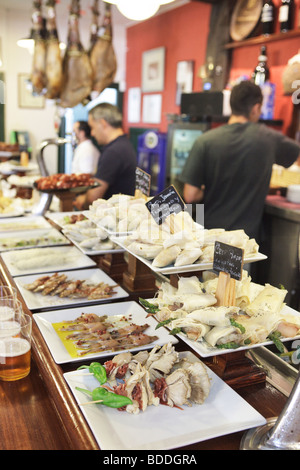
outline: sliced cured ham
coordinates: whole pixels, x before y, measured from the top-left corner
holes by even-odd
[[[99,30],[97,40],[92,49],[90,55],[94,77],[92,89],[100,93],[109,85],[113,82],[117,68],[117,63],[112,41],[111,7],[111,4],[106,4],[103,24]]]
[[[46,44],[44,23],[42,15],[42,0],[35,0],[33,3],[33,10],[32,17],[34,45],[34,50],[32,67],[31,80],[34,95],[35,94],[40,94],[44,93],[46,85],[46,76],[45,72],[46,60]]]
[[[57,29],[55,8],[56,0],[48,0],[46,4],[47,8],[47,19],[46,23],[47,37],[46,60],[46,97],[50,99],[55,99],[59,97],[62,88],[63,78],[63,71],[61,54]]]
[[[79,31],[80,1],[78,0],[72,0],[69,19],[68,44],[63,63],[63,73],[64,77],[63,82],[63,88],[60,97],[60,105],[64,108],[70,107],[71,108],[83,102],[88,98],[92,90],[93,74],[89,56],[81,44]]]

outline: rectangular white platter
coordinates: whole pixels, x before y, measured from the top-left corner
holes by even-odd
[[[203,358],[208,357],[226,354],[245,350],[246,351],[257,347],[270,345],[275,343],[271,341],[267,341],[263,342],[240,347],[236,349],[224,349],[210,346],[205,340],[201,341],[196,341],[188,339],[184,333],[180,333],[176,335],[186,343],[186,344]],[[289,321],[290,321],[293,315],[297,316],[299,319],[300,313],[286,305],[282,308],[282,313],[288,315]],[[284,342],[294,340],[299,340],[300,336],[296,336],[292,338],[280,338],[281,342]],[[151,302],[151,300],[148,301]]]
[[[42,216],[22,216],[24,217],[19,217],[7,220],[0,220],[0,233],[5,232],[11,232],[27,230],[46,229],[51,229],[52,225]]]
[[[90,304],[110,302],[110,301],[127,297],[129,294],[124,289],[119,286],[115,287],[116,294],[111,296],[110,298],[91,300],[74,298],[61,298],[57,296],[49,296],[51,295],[44,296],[40,293],[35,293],[25,289],[24,285],[34,282],[39,276],[38,274],[18,277],[13,278],[29,310],[33,311],[63,307],[73,307],[83,305],[90,305]],[[70,271],[61,271],[60,274],[65,273],[69,279],[76,280],[87,280],[92,283],[96,284],[102,282],[106,283],[112,286],[116,286],[116,282],[100,269],[94,268],[89,269],[85,269]],[[48,273],[51,276],[56,271]]]
[[[66,225],[68,225],[68,222],[66,222],[65,218],[69,216],[79,215],[83,214],[83,212],[75,211],[77,212],[72,211],[74,212],[47,212],[46,217],[57,225],[62,228]]]
[[[92,267],[96,266],[96,262],[84,254],[74,246],[55,246],[57,247],[37,248],[30,248],[21,252],[19,250],[13,251],[8,251],[1,254],[1,256],[8,270],[13,277],[33,274],[46,273],[50,271],[61,271],[84,268]],[[45,253],[50,254],[51,258],[51,264],[44,265],[42,260]],[[34,263],[32,261],[37,255],[41,258]],[[21,268],[19,262],[24,259],[24,267]],[[51,255],[53,252],[53,258]]]
[[[133,301],[126,301],[100,305],[96,305],[92,307],[76,308],[65,310],[59,310],[34,314],[34,319],[38,326],[56,363],[64,363],[80,361],[88,361],[93,358],[97,358],[111,356],[115,356],[119,352],[112,351],[108,351],[89,354],[75,358],[71,356],[64,346],[51,323],[73,320],[80,316],[83,313],[94,313],[98,315],[119,315],[132,316],[132,322],[141,325],[146,323],[150,326],[144,332],[151,336],[158,336],[157,340],[148,345],[140,346],[130,349],[131,352],[152,348],[156,345],[162,345],[168,342],[172,342],[174,344],[178,343],[178,339],[170,336],[167,329],[163,328],[155,330],[157,323],[152,317],[146,317],[146,313],[140,305]]]
[[[115,249],[110,249],[104,250],[106,249],[98,250],[94,250],[82,247],[81,245],[68,234],[64,235],[83,253],[87,255],[92,256],[117,253],[122,253],[125,251],[124,249],[120,247]]]
[[[65,373],[64,377],[74,396],[101,450],[164,450],[178,448],[265,424],[265,418],[260,414],[214,373],[208,369],[207,370],[211,383],[210,394],[202,405],[183,406],[183,409],[173,408],[163,405],[156,406],[152,405],[146,408],[144,412],[134,415],[114,409],[94,404],[80,406],[80,404],[89,401],[88,396],[74,387],[79,387],[91,390],[100,385],[93,376],[80,374],[76,371]],[[194,360],[198,360],[191,352],[187,352],[183,354]]]
[[[48,228],[46,229],[36,229],[32,231],[19,231],[11,232],[3,234],[0,233],[0,252],[10,251],[15,250],[22,250],[31,248],[36,247],[45,247],[61,245],[70,245],[70,240],[64,235],[54,228]],[[7,243],[11,243],[16,246],[7,246]],[[24,245],[21,243],[28,243]]]
[[[166,275],[180,273],[201,271],[208,270],[213,268],[213,262],[208,262],[196,263],[188,265],[175,267],[174,265],[158,268],[152,266],[152,262],[142,257],[137,255],[129,250],[126,246],[124,242],[127,237],[113,237],[112,235],[111,240],[113,241],[130,253],[142,262],[152,270]],[[250,263],[267,259],[267,256],[260,253],[258,253],[255,255],[244,259],[244,264]]]

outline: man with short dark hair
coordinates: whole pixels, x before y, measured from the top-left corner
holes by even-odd
[[[71,171],[73,173],[79,174],[80,173],[89,173],[93,175],[96,173],[100,152],[91,140],[91,131],[88,122],[84,121],[76,121],[73,126],[73,130],[75,137],[77,146],[75,148],[72,162]]]
[[[101,103],[90,110],[88,121],[91,128],[91,134],[102,147],[101,155],[96,174],[96,178],[100,184],[100,186],[87,192],[84,197],[78,197],[76,204],[77,208],[88,208],[93,201],[100,198],[108,199],[114,194],[120,194],[134,195],[135,189],[135,174],[137,162],[136,153],[131,143],[125,134],[122,127],[122,115],[118,108],[108,103]]]
[[[232,113],[227,124],[206,132],[198,138],[194,144],[180,178],[184,185],[183,195],[186,203],[204,202],[204,228],[223,228],[227,230],[243,229],[250,238],[254,238],[259,242],[260,228],[263,214],[265,199],[268,193],[273,163],[287,167],[291,166],[300,156],[300,147],[297,142],[270,128],[258,122],[261,113],[262,95],[260,87],[249,81],[244,81],[232,88],[230,102]]]

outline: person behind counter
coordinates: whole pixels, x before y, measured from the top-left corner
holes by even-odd
[[[93,201],[100,198],[108,199],[114,194],[123,194],[134,195],[135,189],[135,174],[137,162],[136,152],[128,138],[125,134],[122,127],[122,115],[117,107],[108,103],[101,103],[90,110],[88,120],[91,130],[91,135],[95,138],[99,145],[103,146],[98,164],[96,175],[96,180],[101,184],[97,188],[90,190],[84,195],[78,196],[75,203],[75,207],[80,210],[84,208],[88,208]]]
[[[285,167],[292,165],[300,155],[300,147],[297,142],[270,128],[258,122],[261,113],[262,95],[260,87],[249,81],[244,81],[232,88],[230,102],[232,113],[227,124],[208,131],[202,135],[195,141],[180,178],[184,184],[183,195],[185,202],[189,204],[204,202],[204,228],[223,228],[227,230],[244,229],[248,236],[260,242],[260,232],[265,200],[268,193],[273,164],[276,163]]]
[[[77,146],[75,148],[72,162],[71,171],[73,173],[90,173],[92,176],[96,173],[98,162],[100,156],[100,152],[91,140],[91,129],[89,125],[86,121],[76,121],[73,126],[73,130],[75,137]]]

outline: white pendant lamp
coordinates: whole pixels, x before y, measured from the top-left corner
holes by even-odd
[[[130,19],[138,21],[144,20],[154,15],[158,10],[161,4],[160,0],[117,0],[116,5],[120,12],[125,16]]]

